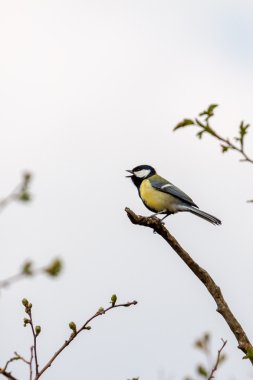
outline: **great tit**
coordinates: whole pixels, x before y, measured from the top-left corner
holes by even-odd
[[[140,165],[131,170],[125,170],[132,175],[126,176],[131,178],[132,181],[137,188],[141,199],[146,207],[153,212],[155,212],[154,216],[160,214],[167,214],[161,220],[165,219],[168,215],[184,211],[189,212],[202,218],[215,225],[220,225],[221,221],[215,217],[199,209],[192,199],[182,191],[171,183],[157,174],[154,168],[148,165]]]

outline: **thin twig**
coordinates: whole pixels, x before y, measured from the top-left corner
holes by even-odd
[[[220,289],[206,270],[200,267],[182,247],[174,237],[169,232],[161,221],[161,220],[155,217],[145,217],[137,215],[127,207],[125,210],[131,222],[135,224],[151,228],[158,234],[165,239],[165,240],[173,249],[185,263],[204,285],[213,298],[217,305],[217,310],[223,317],[229,326],[235,337],[238,343],[238,348],[244,352],[253,366],[253,356],[252,358],[253,347],[248,338],[245,332],[240,324],[233,314],[225,300]]]
[[[11,372],[7,372],[7,369],[10,363],[12,363],[12,362],[20,359],[20,358],[15,352],[14,354],[16,355],[8,360],[3,368],[0,368],[0,375],[2,375],[9,379],[14,380],[18,380],[13,376],[12,376]]]
[[[11,284],[23,279],[24,278],[28,276],[25,273],[21,272],[20,272],[16,274],[11,276],[10,277],[0,281],[0,288],[4,288],[10,286]],[[37,274],[36,272],[35,274]],[[39,271],[38,272],[39,274]]]
[[[63,345],[59,348],[51,358],[36,376],[34,380],[38,380],[45,371],[51,366],[54,361],[60,354],[76,337],[81,331],[90,329],[89,324],[92,320],[104,314],[113,309],[121,307],[127,307],[138,304],[137,303],[137,301],[131,301],[133,302],[129,302],[122,304],[114,304],[106,309],[102,309],[97,312],[83,324],[83,326],[71,334],[70,338],[65,341]]]
[[[215,365],[210,374],[207,380],[210,380],[214,378],[214,374],[218,368],[219,362],[220,364],[220,359],[221,353],[227,343],[227,341],[225,341],[222,339],[223,344],[222,345],[220,349],[218,350],[217,359]]]
[[[20,360],[29,365],[31,363],[29,361],[25,359],[25,358],[16,352],[13,353],[16,355],[16,360]]]
[[[31,348],[31,365],[32,363],[32,350],[34,353],[35,366],[35,370],[36,376],[37,376],[39,372],[39,365],[38,361],[37,346],[37,338],[38,334],[35,331],[35,330],[32,317],[32,313],[31,308],[27,308],[27,314],[28,314],[30,319],[29,324],[31,327],[32,332],[33,336],[33,345]]]
[[[0,375],[2,375],[7,378],[11,380],[18,380],[16,377],[12,376],[11,372],[4,371],[0,369]]]
[[[0,375],[3,375],[8,378],[13,380],[16,379],[14,376],[12,376],[10,372],[7,372],[7,368],[11,362],[15,361],[20,360],[27,364],[30,368],[32,358],[30,361],[27,360],[22,356],[16,352],[14,352],[14,354],[15,356],[8,360],[5,365],[3,369],[0,368]],[[32,380],[31,376],[30,375],[30,380]]]
[[[12,192],[4,198],[0,200],[0,212],[13,201],[21,201],[25,202],[30,200],[29,186],[32,178],[31,173],[27,172],[23,174],[21,182],[14,188]]]
[[[33,360],[33,346],[31,346],[30,350],[30,354],[29,369],[29,376],[30,374],[29,380],[32,380],[33,372],[33,366],[32,368]]]
[[[16,352],[13,353],[16,355],[17,359],[18,359],[22,361],[29,366],[29,379],[32,380],[32,369],[33,353],[33,345],[30,349],[30,359],[29,361],[27,360],[22,356]]]
[[[8,205],[13,201],[18,199],[17,198],[19,190],[19,186],[15,188],[9,195],[4,198],[0,200],[0,211],[1,211]]]
[[[16,353],[15,356],[9,359],[6,363],[3,369],[1,371],[0,369],[0,374],[3,370],[3,372],[6,371],[10,363],[14,361],[19,360],[19,357],[17,357]]]

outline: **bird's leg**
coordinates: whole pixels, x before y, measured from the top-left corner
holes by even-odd
[[[166,213],[167,210],[165,209],[161,211],[151,215],[150,217],[154,217],[158,215]],[[165,217],[160,220],[162,220],[169,215],[166,215]]]
[[[150,217],[154,217],[161,214],[165,213],[167,210],[166,211],[165,209],[157,213],[151,215]],[[162,222],[169,214],[166,214],[162,219],[160,219],[161,224],[165,224]],[[154,229],[153,231],[154,235],[156,232]]]

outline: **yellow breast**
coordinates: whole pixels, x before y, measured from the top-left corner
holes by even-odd
[[[143,180],[139,189],[140,194],[141,198],[146,206],[150,209],[155,212],[160,212],[164,210],[168,210],[167,211],[172,213],[176,211],[175,209],[176,199],[172,196],[169,194],[167,194],[153,188],[149,180],[147,180],[149,179]]]

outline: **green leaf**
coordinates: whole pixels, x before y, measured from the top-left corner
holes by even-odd
[[[190,119],[184,119],[184,120],[180,122],[174,127],[173,131],[174,131],[181,128],[192,125],[194,125],[194,121]]]
[[[213,112],[216,107],[218,107],[218,105],[216,104],[211,104],[206,110],[202,111],[199,115],[200,116],[208,115],[213,116]]]
[[[243,120],[240,124],[239,128],[240,134],[240,135],[244,136],[247,132],[247,131],[250,126],[250,124],[245,124],[245,126]]]
[[[69,328],[75,333],[76,333],[76,329],[77,331],[76,326],[75,322],[71,321],[69,324]]]
[[[235,140],[239,141],[242,147],[243,147],[244,139],[245,136],[248,132],[248,130],[250,126],[250,124],[244,124],[243,120],[240,124],[239,129],[239,137],[236,137]]]
[[[201,351],[204,347],[203,341],[200,339],[198,340],[194,343],[194,345],[195,347],[201,349]]]
[[[32,269],[33,264],[32,261],[26,261],[23,265],[21,269],[22,274],[29,276],[33,275],[33,267]]]
[[[218,107],[218,104],[212,104],[208,107],[207,112],[210,116],[211,113],[213,116],[213,113],[214,109]]]
[[[202,376],[205,377],[209,376],[208,375],[208,373],[205,368],[201,365],[200,364],[197,368],[197,373]]]
[[[226,153],[230,148],[229,146],[221,144],[222,145],[220,145],[222,149],[222,153]]]
[[[206,131],[207,130],[202,130],[198,132],[197,132],[196,136],[200,139],[204,136],[203,135]]]
[[[35,327],[35,331],[37,337],[40,333],[41,331],[41,326],[37,325]]]
[[[54,259],[50,265],[46,268],[45,269],[44,271],[51,276],[54,277],[58,276],[62,269],[62,262],[58,259]]]
[[[29,303],[29,301],[25,298],[23,298],[22,301],[23,306],[28,307]]]
[[[218,105],[216,104],[211,104],[208,108],[199,114],[199,116],[206,116],[205,120],[208,121],[210,117],[211,118],[214,114],[214,112],[213,112],[216,107],[218,107]]]
[[[25,308],[25,312],[30,316],[31,311],[32,307],[32,304],[30,303],[29,302],[26,298],[23,298],[22,301],[22,303]]]
[[[31,199],[31,195],[26,191],[24,191],[20,193],[19,196],[19,201],[24,202],[29,202]]]
[[[23,319],[24,325],[24,327],[26,327],[28,323],[29,325],[31,323],[30,319],[26,318]]]
[[[117,295],[115,294],[114,293],[111,297],[111,302],[112,306],[115,306],[117,299]]]

